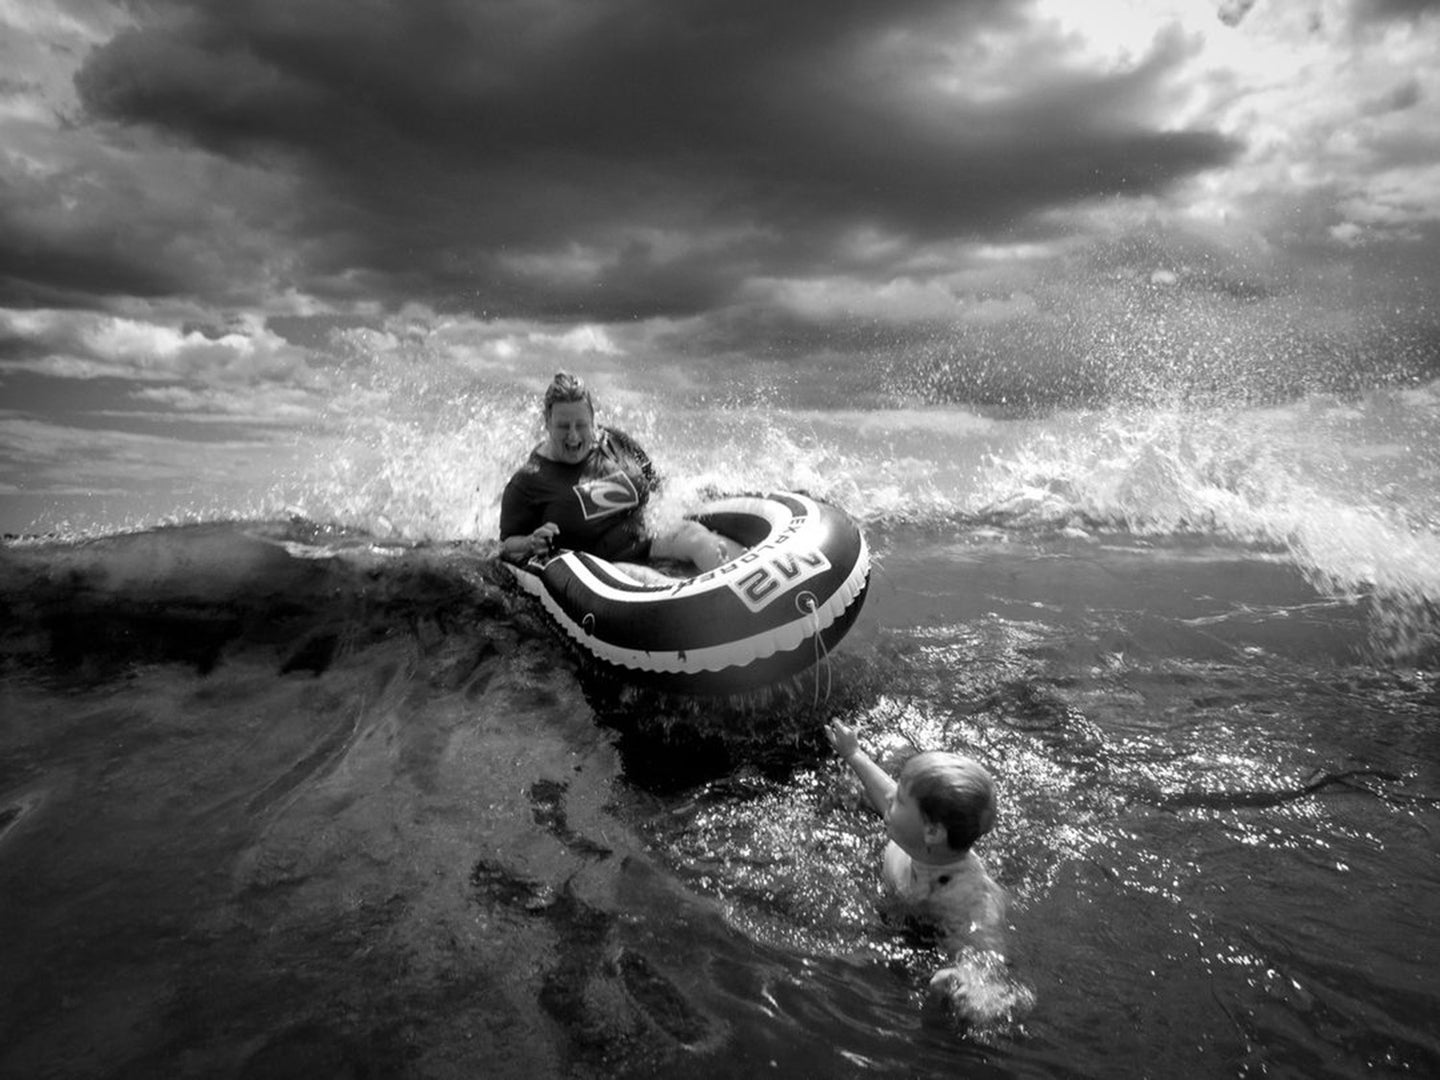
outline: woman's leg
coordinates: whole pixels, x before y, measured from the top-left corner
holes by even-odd
[[[657,558],[690,561],[703,572],[711,570],[744,552],[741,545],[705,527],[697,522],[686,520],[671,532],[655,536],[652,541],[651,554]]]

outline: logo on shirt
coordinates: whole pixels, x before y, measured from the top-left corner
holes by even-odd
[[[575,493],[580,502],[583,514],[586,521],[636,507],[640,504],[640,498],[634,483],[624,471],[617,471],[604,477],[585,481],[574,486]]]

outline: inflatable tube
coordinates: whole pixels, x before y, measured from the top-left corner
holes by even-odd
[[[743,554],[709,572],[663,584],[640,581],[615,564],[586,553],[569,551],[521,565],[509,564],[521,586],[539,600],[554,623],[593,659],[633,683],[686,694],[717,695],[750,691],[791,677],[817,662],[843,637],[860,611],[868,585],[870,563],[867,545],[857,525],[842,511],[804,495],[782,492],[759,496],[728,497],[705,504],[692,518],[747,547]]]

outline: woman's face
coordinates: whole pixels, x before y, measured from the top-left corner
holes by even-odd
[[[594,444],[593,410],[587,401],[557,402],[552,406],[546,419],[546,428],[548,440],[548,456],[553,460],[568,464],[576,464],[584,460]]]

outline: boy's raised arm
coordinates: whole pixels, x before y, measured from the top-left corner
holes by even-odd
[[[832,721],[825,726],[827,737],[838,754],[851,768],[861,781],[871,803],[882,816],[887,813],[890,801],[896,787],[896,782],[859,747],[855,729],[838,721]]]

